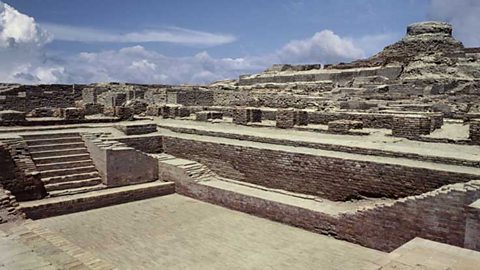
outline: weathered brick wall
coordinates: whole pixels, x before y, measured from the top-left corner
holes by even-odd
[[[363,122],[365,128],[383,128],[390,129],[393,119],[393,115],[389,114],[359,113],[347,112],[311,112],[309,115],[309,119],[310,123],[315,124],[320,124],[327,125],[329,122],[339,120],[354,120]]]
[[[159,153],[163,152],[163,144],[162,137],[157,135],[153,135],[151,136],[138,136],[118,137],[113,139],[117,141],[125,144],[130,147],[134,148],[140,151],[147,153]]]
[[[177,94],[176,95],[176,104],[180,104],[186,106],[211,106],[213,105],[214,95],[212,91],[208,90],[170,90],[169,89],[168,94],[173,93]]]
[[[478,119],[470,121],[470,126],[469,130],[470,136],[470,140],[475,144],[480,145],[480,119]]]
[[[394,116],[392,122],[392,135],[397,137],[401,137],[414,138],[423,135],[431,134],[430,133],[432,129],[432,123],[431,118],[425,116],[413,115],[411,116]]]
[[[480,251],[480,200],[476,200],[476,201],[466,207],[466,212],[467,212],[466,216],[465,243],[464,242],[465,247],[471,249],[475,250]]]
[[[293,128],[295,124],[295,112],[293,108],[289,108],[291,109],[280,109],[277,111],[276,118],[276,127],[281,128]]]
[[[19,210],[19,205],[17,201],[16,200],[15,196],[12,195],[10,191],[3,189],[2,185],[0,183],[0,224],[13,221],[24,218],[24,217],[23,213]]]
[[[40,179],[40,175],[28,152],[28,150],[23,140],[19,139],[13,139],[3,144],[0,143],[0,183],[5,189],[11,191],[18,201],[24,201],[38,199],[42,198],[46,196],[46,191]]]
[[[43,107],[58,107],[62,108],[67,107],[75,107],[75,100],[80,100],[82,97],[82,93],[83,85],[22,85],[7,92],[3,92],[0,96],[0,109],[9,109],[27,112],[31,111],[36,108]]]
[[[360,196],[398,198],[428,192],[443,185],[475,179],[476,175],[463,174],[420,168],[345,159],[249,147],[190,140],[166,136],[163,140],[164,152],[182,158],[191,159],[206,165],[221,176],[264,186],[323,197],[332,200],[347,200]]]
[[[418,196],[414,196],[402,199],[393,203],[374,207],[368,210],[347,214],[333,215],[296,206],[263,199],[188,181],[176,181],[176,191],[181,194],[236,210],[299,227],[315,232],[328,235],[344,240],[387,252],[394,250],[415,237],[420,237],[462,247],[471,248],[464,241],[467,212],[466,206],[480,197],[479,185],[478,180],[463,184],[455,184]]]
[[[289,107],[302,109],[317,104],[323,104],[326,100],[326,98],[307,95],[297,95],[286,93],[279,93],[277,89],[269,91],[240,91],[218,90],[214,90],[214,100],[213,105],[218,106],[238,106],[259,107],[282,108],[289,108]]]

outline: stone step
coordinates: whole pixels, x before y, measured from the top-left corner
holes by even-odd
[[[49,197],[54,197],[72,195],[83,193],[87,193],[89,192],[101,190],[106,188],[106,186],[102,184],[96,184],[98,185],[90,186],[84,186],[76,188],[64,189],[60,190],[56,190],[49,192],[48,191]]]
[[[35,158],[35,163],[37,166],[43,164],[53,163],[62,162],[67,162],[80,161],[90,159],[90,156],[87,152],[86,154],[66,155],[62,156],[46,157],[39,157]]]
[[[56,138],[50,139],[52,138],[44,139],[37,139],[25,140],[27,144],[27,145],[31,146],[42,145],[54,144],[63,143],[70,143],[83,142],[82,138],[79,136],[77,137],[70,137]]]
[[[87,149],[88,148],[85,147],[81,148],[74,148],[70,149],[45,151],[32,152],[30,153],[33,159],[35,160],[35,158],[40,157],[54,157],[62,155],[67,155],[84,154],[88,153]]]
[[[73,168],[61,169],[42,171],[41,174],[42,179],[57,176],[65,176],[75,174],[86,173],[90,173],[97,172],[95,166],[91,165],[93,166],[77,167]]]
[[[75,181],[85,180],[93,178],[100,177],[100,176],[96,170],[95,172],[91,172],[74,174],[59,176],[48,177],[42,178],[42,181],[45,185],[59,183]]]
[[[155,197],[175,193],[175,184],[171,182],[154,181],[149,183],[132,185],[122,187],[110,188],[67,196],[55,197],[25,202],[20,202],[20,209],[30,218],[36,219],[65,214],[92,209],[128,202]]]
[[[37,165],[37,169],[42,172],[44,171],[53,170],[64,169],[80,167],[92,166],[94,165],[92,160],[91,159],[87,159],[85,160],[75,161],[63,162],[59,162],[43,164],[39,164]]]
[[[80,148],[85,147],[85,146],[84,142],[76,142],[72,143],[65,143],[49,144],[30,146],[28,147],[30,151],[30,152],[34,152],[52,150],[59,150],[75,148]]]
[[[48,192],[60,190],[73,189],[77,188],[93,186],[98,185],[102,183],[102,179],[98,177],[96,178],[89,178],[91,179],[73,181],[57,183],[50,184],[46,184],[45,187],[47,191]]]
[[[80,137],[80,134],[78,133],[43,133],[41,134],[32,134],[20,135],[26,140],[30,140],[49,139],[59,138],[72,137]]]

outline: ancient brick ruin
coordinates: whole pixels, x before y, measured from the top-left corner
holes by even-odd
[[[10,224],[23,219],[40,219],[175,193],[385,252],[399,250],[415,237],[480,252],[480,50],[466,47],[452,37],[452,27],[446,23],[427,22],[410,25],[404,38],[368,59],[329,65],[275,65],[261,73],[213,83],[209,85],[149,85],[114,83],[101,83],[86,85],[25,85],[3,84],[0,89],[0,223]]]

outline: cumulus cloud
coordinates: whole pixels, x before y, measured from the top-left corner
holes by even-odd
[[[47,43],[51,41],[52,37],[49,33],[38,26],[34,19],[19,12],[12,7],[0,1],[0,57],[1,61],[0,66],[0,81],[13,82],[28,82],[45,80],[49,81],[43,69],[38,67],[43,65],[48,66],[44,61],[43,54],[43,46]]]
[[[333,32],[329,30],[324,30],[315,34],[310,38],[302,40],[296,40],[292,41],[287,44],[277,52],[278,59],[285,63],[329,63],[341,61],[346,61],[359,58],[363,58],[365,56],[365,52],[360,48],[354,44],[352,40],[348,38],[343,38],[337,35]]]
[[[480,46],[480,33],[478,30],[480,27],[480,1],[476,0],[457,0],[453,1],[449,0],[431,0],[429,11],[429,18],[433,20],[438,20],[450,22],[454,28],[454,35],[467,46],[477,47]]]
[[[288,63],[292,64],[307,63],[333,63],[361,58],[370,54],[372,49],[391,38],[387,35],[368,36],[357,39],[342,37],[329,30],[321,31],[306,39],[291,41],[274,52],[265,55],[231,58],[217,58],[204,51],[188,57],[170,57],[153,50],[148,50],[139,45],[133,45],[121,49],[96,52],[87,52],[54,58],[46,54],[44,46],[53,39],[76,41],[129,42],[170,42],[179,44],[212,46],[232,42],[235,38],[230,35],[221,35],[179,28],[170,28],[155,32],[137,32],[118,34],[93,29],[47,24],[47,28],[52,31],[53,35],[40,27],[33,18],[20,13],[13,8],[0,2],[0,70],[0,81],[26,83],[83,83],[117,81],[122,82],[177,84],[182,83],[206,83],[222,79],[235,78],[242,74],[258,72],[275,63]]]
[[[41,25],[54,35],[56,40],[90,42],[106,42],[129,43],[158,42],[163,42],[187,45],[212,46],[227,44],[235,41],[236,37],[229,34],[222,34],[212,33],[176,27],[168,27],[158,30],[148,30],[136,32],[118,33],[111,31],[102,30],[91,28],[45,23]]]

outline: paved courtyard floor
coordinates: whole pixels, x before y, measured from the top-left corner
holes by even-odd
[[[114,264],[120,269],[278,269],[377,269],[388,260],[386,253],[370,249],[321,235],[202,202],[180,195],[174,194],[167,196],[40,220],[36,221],[55,232],[59,232],[66,239],[101,258]]]

